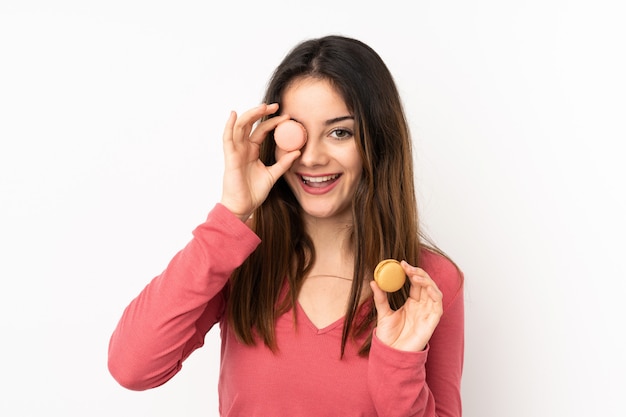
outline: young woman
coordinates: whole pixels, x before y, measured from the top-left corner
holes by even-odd
[[[357,40],[336,35],[302,42],[289,53],[275,71],[262,104],[238,116],[233,111],[223,133],[225,165],[222,198],[193,233],[193,239],[172,260],[162,274],[153,279],[124,312],[110,340],[109,370],[118,382],[129,389],[141,390],[159,386],[175,375],[191,352],[202,346],[206,333],[216,324],[220,325],[222,342],[219,382],[220,415],[230,416],[460,416],[464,334],[462,273],[447,257],[420,238],[412,168],[411,142],[399,95],[389,70],[374,50]],[[402,289],[391,293],[382,292],[372,275],[379,261],[390,258],[400,260],[407,278]],[[273,130],[288,119],[297,121],[306,129],[306,143],[298,150],[288,151],[277,148]]]

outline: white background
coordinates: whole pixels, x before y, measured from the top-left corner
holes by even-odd
[[[357,37],[374,47],[388,64],[400,88],[414,137],[422,221],[433,239],[459,263],[466,273],[466,358],[463,388],[465,417],[622,416],[625,366],[623,343],[625,308],[625,180],[624,155],[626,100],[624,11],[617,8],[620,2],[547,0],[525,1],[250,1],[1,1],[0,6],[0,298],[0,416],[217,416],[218,334],[209,333],[206,346],[187,361],[182,372],[164,386],[147,392],[130,392],[117,385],[106,368],[108,339],[124,307],[191,237],[191,231],[219,198],[222,170],[221,133],[230,110],[242,111],[259,103],[270,74],[289,48],[305,38],[334,33]]]

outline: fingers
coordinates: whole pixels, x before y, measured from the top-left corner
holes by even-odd
[[[259,124],[251,133],[248,139],[250,143],[251,142],[260,145],[265,139],[270,131],[274,130],[279,124],[289,119],[289,115],[281,115],[279,116],[273,117]]]
[[[232,134],[235,123],[237,119],[237,112],[231,111],[223,132],[223,143],[224,149],[231,148],[232,146],[232,140],[233,136]]]
[[[263,117],[276,113],[279,106],[276,102],[272,104],[262,104],[247,111],[239,116],[233,111],[231,113],[224,130],[223,139],[225,149],[234,149],[240,145],[247,146],[250,142],[259,145],[266,139],[268,133],[277,127],[277,125],[289,119],[289,116],[285,114],[267,119],[255,127],[255,124]]]
[[[269,171],[274,183],[276,182],[278,178],[284,174],[301,154],[300,149],[295,151],[289,152],[281,156],[274,165],[268,167],[268,171]]]
[[[428,274],[423,269],[412,266],[405,261],[402,261],[401,264],[411,282],[411,286],[409,296],[417,301],[425,301],[442,302],[443,295],[436,284]]]
[[[273,114],[278,110],[278,103],[273,103],[271,104],[262,104],[245,112],[238,118],[232,126],[232,141],[236,144],[240,144],[248,142],[261,143],[266,134],[272,129],[281,121],[285,120],[286,116],[282,116],[279,120],[270,119],[272,123],[268,123],[269,127],[265,124],[265,128],[255,130],[255,133],[251,136],[255,123],[263,117]]]
[[[379,319],[386,316],[390,313],[393,313],[388,301],[387,293],[382,290],[374,280],[370,281],[370,286],[373,292],[373,297],[375,305],[378,315]]]

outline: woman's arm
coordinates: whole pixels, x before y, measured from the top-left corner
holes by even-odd
[[[424,268],[433,279],[441,295],[442,313],[432,334],[428,340],[425,349],[408,351],[388,344],[389,329],[377,328],[373,337],[369,360],[368,380],[370,391],[379,415],[384,416],[459,417],[463,414],[460,391],[464,348],[464,317],[463,276],[449,260],[430,253],[425,258]],[[411,325],[410,320],[396,320],[394,325],[403,325],[405,329]],[[415,335],[422,333],[416,328],[428,326],[427,320],[423,320],[415,326]],[[423,338],[416,336],[419,341],[416,345],[422,346]],[[376,335],[382,331],[382,340]],[[402,345],[398,346],[413,346],[406,343]]]
[[[194,350],[203,345],[206,333],[220,318],[224,311],[226,302],[223,290],[231,274],[254,250],[260,242],[257,236],[243,223],[221,204],[217,204],[208,216],[207,221],[193,231],[193,239],[170,262],[165,271],[150,282],[125,310],[110,340],[108,364],[111,375],[124,387],[135,390],[143,390],[161,385],[174,376],[182,368],[182,363]]]

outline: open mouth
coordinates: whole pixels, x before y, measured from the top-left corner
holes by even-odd
[[[302,182],[307,186],[317,188],[322,188],[327,186],[331,184],[337,180],[340,176],[340,174],[332,174],[334,175],[316,176],[318,177],[304,176],[305,175],[300,176]]]

